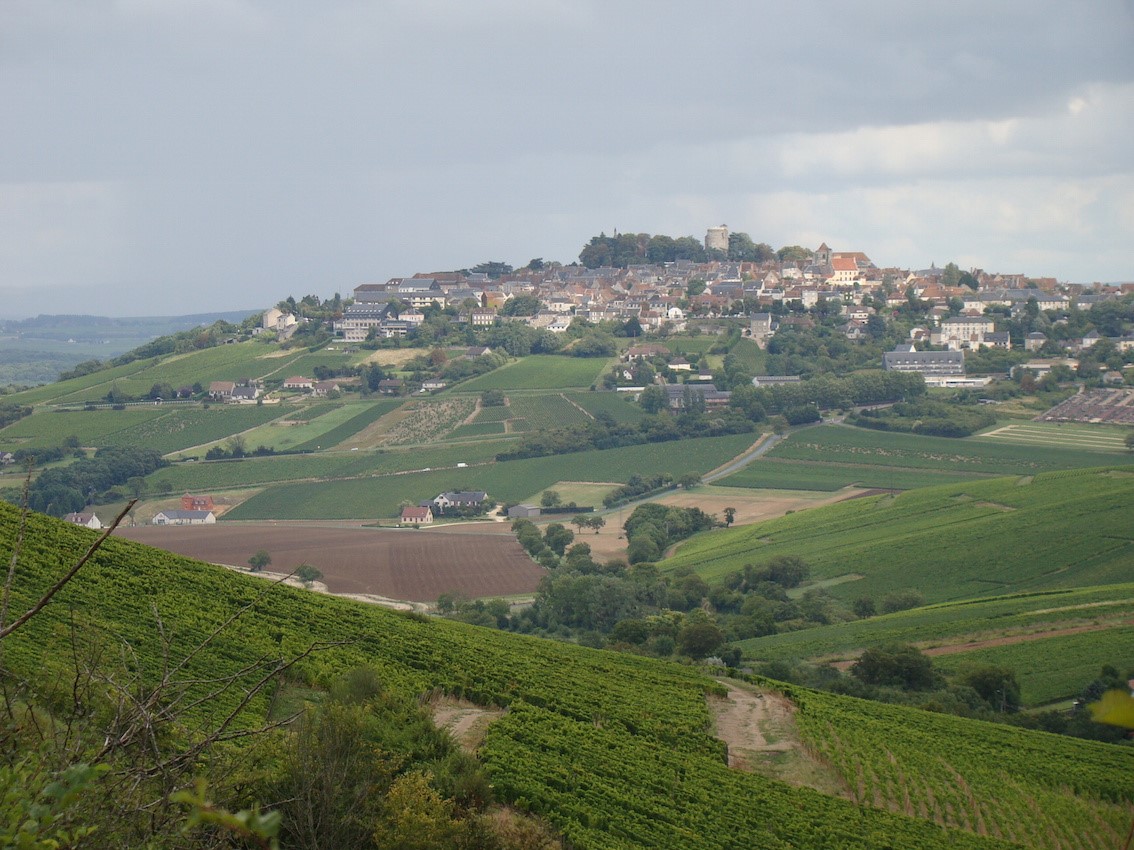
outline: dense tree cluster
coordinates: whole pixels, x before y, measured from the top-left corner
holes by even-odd
[[[28,492],[28,504],[31,509],[55,516],[62,516],[68,513],[82,510],[84,506],[111,495],[112,489],[136,478],[143,478],[168,464],[156,450],[133,447],[107,447],[98,450],[92,458],[79,460],[69,466],[45,470],[32,483]]]
[[[603,233],[593,237],[580,253],[579,260],[585,267],[592,268],[606,266],[624,268],[630,265],[670,263],[680,260],[699,262],[715,259],[724,259],[735,261],[764,262],[776,258],[776,253],[768,244],[754,242],[748,234],[741,232],[730,233],[727,253],[706,249],[702,241],[693,236],[675,237],[642,233],[607,236]]]
[[[847,422],[857,426],[881,430],[949,437],[965,437],[996,424],[996,415],[986,407],[975,404],[962,404],[957,401],[947,402],[922,398],[914,402],[898,403],[888,408],[876,410],[865,410],[847,416]]]

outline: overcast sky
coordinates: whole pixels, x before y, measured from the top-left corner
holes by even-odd
[[[616,231],[700,236],[721,222],[762,242],[865,251],[880,265],[925,267],[934,262],[1082,281],[1134,281],[1134,0],[952,0],[948,2],[684,0],[0,0],[0,317],[82,312],[109,315],[158,315],[263,307],[290,295],[347,293],[359,283],[498,260],[521,266],[534,256],[571,263],[592,234]]]

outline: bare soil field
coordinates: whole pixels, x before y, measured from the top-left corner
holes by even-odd
[[[545,571],[533,562],[511,535],[433,534],[424,531],[396,530],[273,523],[259,523],[235,526],[132,527],[118,530],[120,536],[207,562],[245,567],[249,558],[262,548],[272,556],[271,570],[285,573],[305,563],[319,568],[329,592],[342,595],[367,595],[421,602],[434,601],[441,592],[457,593],[472,598],[533,593]]]

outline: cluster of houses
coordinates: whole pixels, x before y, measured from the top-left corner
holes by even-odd
[[[486,491],[448,491],[440,494],[433,499],[424,501],[415,506],[407,506],[403,508],[399,517],[399,524],[405,526],[418,526],[432,524],[437,517],[445,515],[446,511],[477,509],[484,505],[488,498]]]
[[[181,509],[167,509],[157,512],[150,521],[154,525],[211,525],[217,522],[217,507],[212,496],[204,495],[194,495],[187,493],[181,496]],[[94,511],[70,512],[63,517],[64,521],[91,529],[98,530],[105,527]]]
[[[779,303],[798,302],[808,309],[824,302],[837,307],[845,320],[844,331],[850,339],[861,337],[881,295],[889,308],[906,304],[910,293],[930,305],[937,327],[925,332],[951,348],[1008,346],[1007,334],[984,322],[973,323],[991,306],[1024,311],[1033,298],[1041,310],[1067,309],[1073,301],[1081,307],[1134,290],[1134,285],[1085,290],[1060,286],[1054,278],[1031,278],[1021,274],[995,274],[976,269],[969,273],[979,288],[959,285],[940,267],[917,270],[877,266],[863,251],[835,252],[824,242],[805,260],[746,262],[722,260],[633,265],[626,268],[553,265],[539,270],[527,269],[493,278],[481,273],[456,272],[428,273],[359,285],[334,328],[346,342],[359,342],[371,337],[405,336],[425,319],[425,308],[457,306],[460,320],[480,328],[501,321],[519,321],[554,332],[565,332],[575,316],[594,322],[637,320],[644,331],[683,330],[691,317],[745,314],[751,319],[750,334],[761,342],[774,332],[771,314],[758,312]],[[530,317],[501,316],[500,309],[517,295],[537,298],[541,309]],[[949,319],[959,301],[962,306],[960,320]],[[706,239],[718,237],[713,227]]]

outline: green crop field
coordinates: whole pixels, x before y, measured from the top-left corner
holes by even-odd
[[[191,703],[184,729],[203,728],[239,706],[233,731],[260,726],[271,702],[264,692],[240,707],[242,689],[259,673],[238,673],[249,658],[291,657],[316,644],[321,651],[297,664],[291,675],[322,688],[361,663],[375,667],[384,688],[410,697],[435,691],[510,709],[491,725],[479,753],[499,800],[543,815],[576,850],[723,850],[741,847],[861,850],[993,850],[1115,847],[1129,824],[1134,753],[1129,749],[785,687],[797,707],[796,722],[808,745],[841,776],[849,800],[727,768],[724,745],[712,737],[707,695],[726,690],[695,668],[400,613],[287,587],[268,588],[256,579],[112,538],[42,614],[5,642],[5,662],[16,676],[41,677],[70,651],[71,618],[80,611],[85,635],[128,644],[138,671],[161,671],[165,658],[186,659],[183,675],[191,681],[233,674],[234,686],[215,699]],[[80,530],[33,515],[22,548],[27,565],[16,573],[11,610],[22,611],[93,538]],[[10,546],[20,525],[17,511],[0,505],[0,534]],[[191,656],[190,650],[242,608],[244,613]],[[154,623],[160,614],[165,641]]]
[[[753,340],[746,338],[741,338],[730,350],[730,354],[737,358],[744,367],[751,374],[763,374],[767,354]]]
[[[605,358],[581,358],[552,355],[532,355],[507,364],[491,372],[474,378],[460,386],[460,391],[479,392],[488,389],[518,390],[525,389],[550,389],[588,387],[596,382],[611,361]]]
[[[282,418],[287,421],[304,422],[313,420],[325,414],[337,409],[342,406],[340,402],[331,401],[304,405],[299,409],[287,414]]]
[[[645,476],[668,472],[677,477],[688,472],[703,473],[738,455],[752,443],[753,435],[745,434],[683,441],[679,444],[653,444],[494,463],[489,465],[338,482],[286,485],[270,488],[227,513],[228,519],[333,519],[395,516],[403,499],[416,503],[445,490],[483,489],[499,502],[519,501],[560,481],[626,481],[633,473]]]
[[[103,376],[99,382],[87,388],[59,397],[56,401],[69,403],[101,400],[112,387],[130,395],[141,396],[149,392],[155,383],[168,383],[175,388],[200,384],[207,389],[209,382],[257,377],[292,358],[265,357],[275,349],[261,342],[246,342],[229,345],[224,345],[183,354],[173,355],[154,361],[147,361],[141,369],[136,368],[123,377],[115,377],[113,372],[95,374]]]
[[[509,405],[496,405],[492,406],[484,406],[479,410],[475,421],[477,424],[490,423],[498,423],[513,418],[514,415]]]
[[[63,382],[44,385],[12,395],[8,399],[13,403],[29,405],[52,403],[59,403],[62,399],[81,395],[92,387],[105,385],[101,392],[92,394],[99,398],[103,397],[109,389],[109,382],[116,379],[122,379],[140,371],[155,363],[155,359],[148,359],[93,373]]]
[[[169,408],[167,415],[148,420],[132,428],[108,436],[107,444],[120,446],[139,445],[167,454],[215,442],[243,432],[279,417],[280,409],[273,405],[212,405],[207,408],[190,406]]]
[[[505,424],[501,421],[490,421],[484,422],[478,421],[471,424],[460,425],[448,434],[446,439],[452,440],[473,438],[486,436],[501,435],[505,433]]]
[[[296,450],[309,451],[338,446],[351,438],[383,416],[399,408],[403,402],[399,400],[385,400],[377,402],[365,402],[355,405],[350,405],[352,415],[334,423],[332,427],[326,431],[310,438],[305,442],[297,445]]]
[[[602,413],[610,414],[618,424],[635,424],[641,421],[646,415],[642,408],[630,400],[627,393],[607,392],[577,392],[573,393],[565,393],[566,397],[586,410],[593,416]]]
[[[1051,447],[1120,453],[1125,450],[1124,439],[1129,430],[1113,426],[1069,423],[1029,422],[1011,422],[983,432],[974,439],[1010,443],[1047,449]]]
[[[587,424],[591,418],[560,394],[544,394],[535,396],[524,395],[511,397],[509,407],[512,417],[526,419],[530,429],[541,430],[564,426]]]
[[[875,496],[848,501],[748,527],[708,532],[681,546],[665,567],[689,566],[706,578],[717,578],[748,563],[757,563],[782,554],[799,555],[811,564],[814,578],[825,579],[853,573],[864,575],[862,580],[829,588],[832,594],[847,599],[863,595],[879,597],[896,588],[917,588],[931,602],[1028,590],[1109,584],[1128,580],[1134,565],[1134,525],[1130,521],[1130,506],[1134,501],[1134,476],[1128,471],[1072,470],[1027,477],[974,481],[909,491],[896,496]]]
[[[720,483],[726,486],[834,490],[853,483],[866,488],[901,489],[929,486],[963,478],[979,478],[1007,474],[1029,474],[1051,470],[1094,466],[1104,461],[1123,463],[1129,455],[1119,451],[1099,453],[1100,450],[1050,445],[1038,453],[1035,446],[980,438],[954,439],[876,431],[851,427],[825,425],[798,430],[770,451],[766,457],[742,469]]]
[[[226,489],[239,489],[273,483],[314,479],[333,479],[357,476],[378,475],[426,468],[441,469],[461,463],[475,464],[493,460],[494,456],[509,444],[502,441],[485,441],[462,445],[442,445],[419,449],[347,452],[342,451],[268,457],[247,458],[237,461],[182,463],[160,470],[146,480],[157,487],[168,483],[174,492],[188,491],[197,492]]]
[[[69,437],[77,437],[83,446],[95,446],[109,445],[111,436],[117,433],[168,415],[170,409],[154,406],[134,407],[123,410],[54,410],[38,411],[0,430],[0,443],[8,452],[19,448],[35,448],[59,446]]]
[[[833,491],[853,485],[865,488],[890,489],[910,489],[952,482],[961,479],[985,478],[989,476],[974,472],[953,473],[943,470],[924,470],[844,464],[833,464],[766,457],[757,460],[717,483],[727,487],[757,489],[779,489]]]
[[[396,403],[353,402],[337,405],[318,416],[304,420],[294,420],[279,418],[244,434],[246,444],[249,449],[264,445],[279,451],[305,447],[310,443],[310,449],[327,448],[339,442],[334,436],[342,426],[358,417],[362,417],[358,427],[344,435],[349,436],[364,426],[362,422],[369,423],[365,414],[373,412],[372,408],[377,406],[379,410],[374,418],[396,407]]]

